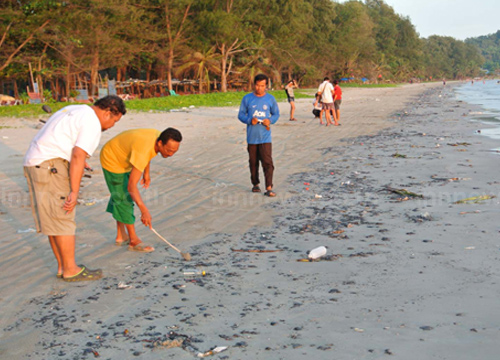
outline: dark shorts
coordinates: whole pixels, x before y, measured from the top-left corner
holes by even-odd
[[[325,110],[333,110],[334,108],[334,103],[322,103],[322,109]]]
[[[339,110],[340,106],[342,102],[342,100],[335,100],[334,102],[334,106],[335,110]]]
[[[295,101],[295,97],[288,97],[288,102],[290,103]]]

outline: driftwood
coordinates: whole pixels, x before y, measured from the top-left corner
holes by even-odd
[[[386,187],[385,190],[395,193],[402,196],[412,197],[417,198],[415,197],[422,198],[423,200],[424,196],[423,195],[414,193],[409,191],[405,189],[397,189],[389,187]]]
[[[392,157],[397,158],[407,158],[407,155],[400,154],[396,152],[397,153],[392,154]]]
[[[446,145],[453,146],[467,146],[472,145],[472,144],[465,142],[459,142],[455,143],[449,143]]]
[[[230,249],[234,252],[241,252],[258,253],[267,253],[280,252],[284,250],[279,249],[273,250],[269,250],[251,249],[232,249],[234,248]]]
[[[479,196],[478,196],[462,199],[455,202],[453,203],[455,204],[459,204],[476,203],[480,203],[481,201],[488,200],[495,198],[497,197],[493,195],[481,195]]]

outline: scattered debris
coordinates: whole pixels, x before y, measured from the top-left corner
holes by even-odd
[[[229,347],[225,346],[218,346],[213,349],[208,351],[204,353],[199,353],[198,352],[197,357],[202,358],[216,354],[226,350]]]
[[[23,233],[27,233],[36,232],[36,230],[31,228],[30,228],[23,230],[21,229],[17,230],[18,235],[19,234]]]
[[[321,246],[316,248],[315,248],[308,253],[308,258],[312,260],[315,260],[327,254],[327,249],[325,246]]]
[[[119,282],[117,286],[118,289],[122,290],[131,288],[134,286],[124,283],[126,282]]]
[[[407,158],[407,155],[400,154],[396,152],[397,153],[392,154],[392,157],[397,158]]]
[[[482,195],[478,196],[462,199],[455,202],[453,203],[455,204],[459,204],[476,203],[480,203],[481,201],[488,200],[496,198],[496,196],[492,195]]]
[[[416,198],[414,197],[422,198],[423,200],[424,196],[423,195],[411,192],[405,189],[397,189],[389,187],[386,187],[384,190],[395,193],[399,195]]]
[[[234,252],[240,252],[259,253],[266,253],[281,252],[284,250],[280,249],[269,250],[259,249],[236,249],[232,248],[230,249]]]
[[[460,142],[455,143],[449,143],[446,145],[453,146],[468,146],[472,145],[472,144],[465,142]]]

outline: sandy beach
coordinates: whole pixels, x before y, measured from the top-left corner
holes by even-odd
[[[145,227],[137,225],[139,237],[157,250],[150,254],[133,253],[114,245],[115,225],[111,215],[104,212],[109,197],[96,152],[89,162],[95,171],[83,180],[77,215],[77,261],[92,268],[102,268],[106,278],[96,282],[73,284],[56,279],[56,264],[46,237],[35,233],[22,166],[23,156],[39,126],[37,119],[0,119],[0,341],[0,359],[190,359],[221,345],[229,348],[211,357],[222,359],[300,359],[310,356],[317,359],[497,359],[500,314],[497,287],[500,232],[495,218],[499,211],[497,170],[500,157],[489,150],[499,145],[476,131],[485,127],[478,120],[480,109],[456,100],[452,84],[407,84],[398,88],[344,89],[340,127],[321,127],[311,114],[313,98],[297,100],[296,122],[288,122],[289,104],[280,102],[281,120],[272,128],[276,199],[251,193],[244,125],[237,120],[238,105],[220,108],[196,108],[167,113],[131,113],[102,136],[100,147],[115,134],[130,128],[178,128],[185,137],[178,153],[170,159],[153,159],[151,188],[141,193],[151,211],[155,229],[181,249],[194,257],[189,264]],[[313,247],[328,246],[327,258],[316,262],[300,262]],[[206,277],[185,278],[182,271],[188,266],[206,270]],[[497,196],[478,203],[455,204],[459,200],[481,195]],[[396,194],[389,189],[405,189],[422,197]],[[131,287],[118,288],[121,282]]]

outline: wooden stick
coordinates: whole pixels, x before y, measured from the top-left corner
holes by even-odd
[[[234,248],[230,249],[235,252],[242,252],[259,253],[266,253],[279,252],[284,251],[279,249],[277,250],[268,250],[250,249],[232,249]]]
[[[151,230],[161,239],[171,247],[182,255],[184,259],[189,261],[191,259],[191,255],[188,253],[184,253],[179,250],[179,249],[169,242],[158,233],[155,229],[151,227]]]

